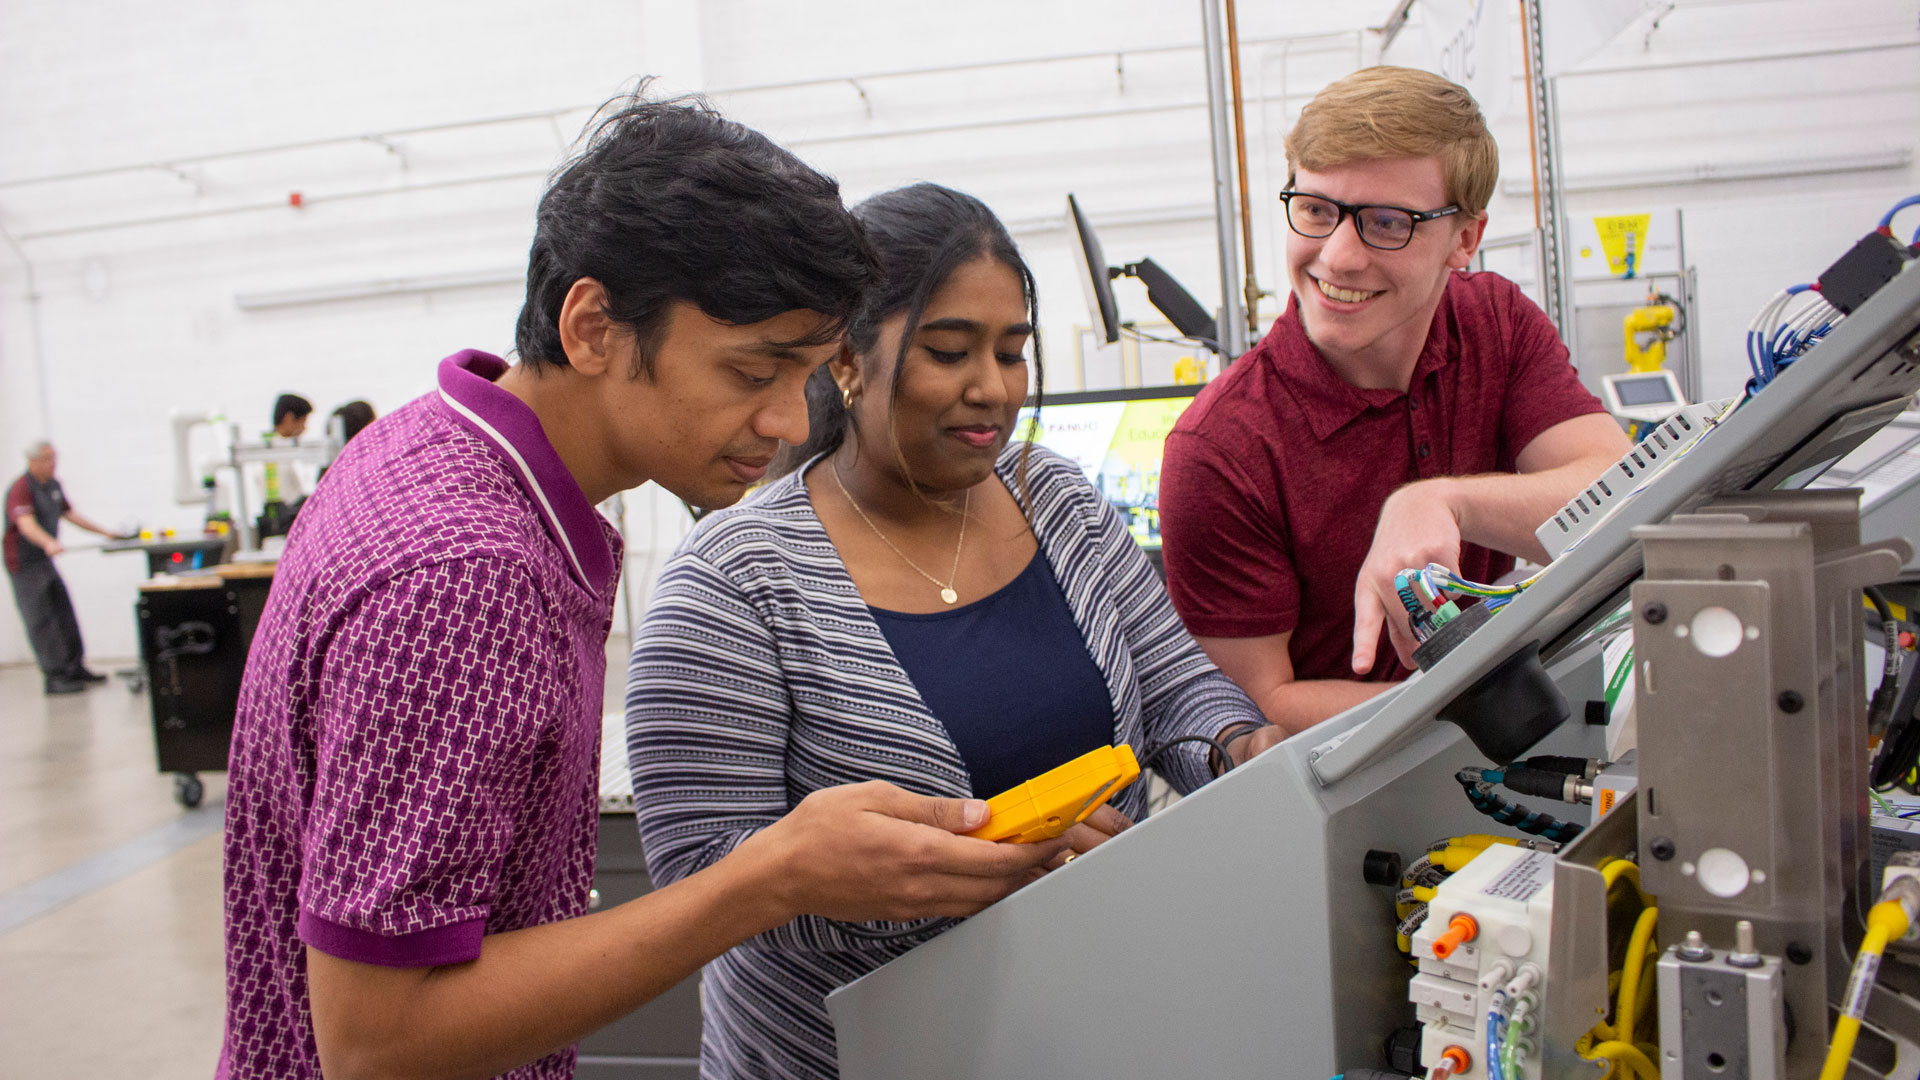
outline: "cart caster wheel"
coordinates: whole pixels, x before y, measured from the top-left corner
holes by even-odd
[[[184,807],[190,809],[200,806],[204,793],[202,781],[194,774],[176,774],[175,779],[175,799]]]

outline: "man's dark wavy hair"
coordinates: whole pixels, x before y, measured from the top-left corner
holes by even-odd
[[[537,373],[568,365],[557,326],[564,299],[578,278],[594,278],[608,291],[607,317],[633,331],[637,344],[634,377],[650,377],[670,301],[689,301],[711,318],[736,325],[757,323],[797,309],[817,312],[826,318],[807,336],[784,344],[795,347],[824,344],[840,338],[875,275],[875,260],[859,225],[842,203],[837,184],[754,130],[726,119],[700,98],[648,101],[644,81],[632,93],[606,103],[589,123],[584,145],[557,173],[540,202],[529,260],[527,292],[515,333],[519,359]]]

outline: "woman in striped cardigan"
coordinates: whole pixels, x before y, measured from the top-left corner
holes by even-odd
[[[1143,747],[1263,721],[1254,704],[1209,662],[1180,624],[1159,581],[1119,517],[1069,461],[1010,437],[1029,384],[1027,346],[1039,363],[1033,279],[1001,223],[975,198],[923,183],[877,196],[856,208],[882,263],[882,281],[850,327],[840,356],[809,379],[810,443],[788,457],[790,472],[744,504],[703,520],[665,568],[633,650],[627,694],[627,730],[638,821],[654,882],[664,885],[708,866],[820,787],[879,778],[923,794],[987,797],[1103,744]],[[703,1078],[833,1078],[838,1072],[825,995],[931,936],[805,917],[750,941],[706,968]],[[1144,785],[1135,785],[1071,834],[1075,851],[1087,851],[1144,811]],[[1184,793],[1211,778],[1205,744],[1187,743],[1161,757],[1157,770]]]

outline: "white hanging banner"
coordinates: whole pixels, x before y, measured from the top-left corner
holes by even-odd
[[[1512,53],[1516,34],[1512,21],[1516,6],[1509,0],[1423,0],[1424,22],[1431,54],[1430,69],[1469,90],[1491,126],[1504,117],[1511,102],[1514,66]]]
[[[1542,5],[1541,26],[1545,74],[1549,77],[1557,76],[1573,68],[1606,46],[1641,15],[1648,7],[1647,0],[1582,0],[1578,3],[1555,3]]]

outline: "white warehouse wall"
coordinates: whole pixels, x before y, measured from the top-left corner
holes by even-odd
[[[10,478],[18,446],[43,433],[61,444],[63,477],[77,505],[98,520],[191,528],[197,511],[171,504],[170,413],[219,407],[257,431],[275,393],[297,390],[322,409],[363,396],[384,413],[428,387],[436,359],[460,347],[509,348],[534,200],[589,108],[649,71],[669,90],[700,90],[840,179],[850,201],[911,180],[934,179],[979,194],[1012,225],[1039,277],[1050,389],[1075,389],[1074,327],[1087,322],[1062,226],[1063,194],[1078,193],[1116,264],[1150,254],[1211,307],[1220,299],[1197,4],[1136,0],[974,3],[959,20],[948,7],[844,0],[824,6],[745,0],[572,4],[563,20],[539,5],[347,2],[321,12],[220,0],[174,11],[120,2],[21,7],[0,39],[0,224],[13,239],[0,253],[0,455]],[[1920,32],[1913,0],[1697,0],[1658,6],[1558,81],[1565,173],[1570,181],[1622,175],[1891,155],[1898,167],[1699,183],[1651,183],[1569,194],[1568,214],[1683,209],[1708,393],[1731,392],[1744,378],[1744,322],[1778,286],[1815,275],[1897,198],[1920,189],[1912,154],[1920,129]],[[1301,105],[1325,82],[1382,57],[1376,26],[1392,3],[1240,5],[1257,271],[1264,287],[1284,293],[1274,193],[1285,179],[1279,139]],[[136,558],[77,553],[62,559],[94,655],[131,655]],[[1504,159],[1489,235],[1523,233],[1532,223],[1524,91],[1516,54],[1514,100],[1495,126]],[[246,310],[241,296],[472,274],[490,283]],[[683,527],[678,508],[652,491],[636,497],[627,525],[635,552],[669,549]],[[327,139],[323,145],[34,185],[20,179]],[[1420,5],[1384,59],[1430,64]],[[530,113],[552,116],[370,140],[353,136]],[[17,618],[0,617],[0,663],[28,658]],[[1127,316],[1156,322],[1138,284],[1116,284]]]

